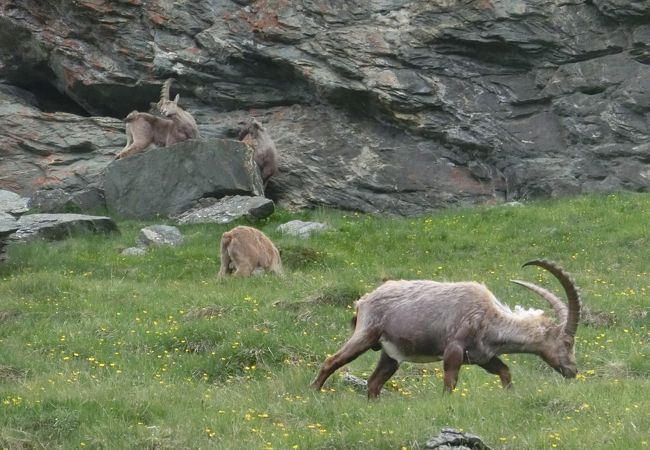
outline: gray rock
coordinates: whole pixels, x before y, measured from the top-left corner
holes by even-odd
[[[28,211],[28,203],[29,199],[21,196],[13,192],[6,190],[0,189],[0,213],[7,213],[16,216],[24,213]]]
[[[18,220],[18,230],[9,238],[14,241],[24,241],[34,239],[59,240],[67,238],[76,234],[89,232],[107,234],[119,232],[118,228],[114,221],[109,217],[74,214],[31,214],[21,216]]]
[[[127,256],[142,256],[146,254],[146,250],[140,247],[128,247],[120,252],[122,255]]]
[[[227,196],[218,200],[216,199],[207,206],[205,201],[199,203],[199,205],[175,217],[178,224],[201,223],[218,223],[222,224],[229,223],[241,217],[248,217],[254,219],[262,219],[271,215],[275,210],[273,201],[264,197],[257,196],[253,197],[245,196]]]
[[[95,188],[89,188],[69,193],[60,188],[49,189],[39,190],[35,192],[30,196],[28,204],[30,209],[43,213],[67,213],[72,212],[86,213],[106,207],[102,190]]]
[[[146,227],[140,230],[140,233],[137,239],[139,244],[145,247],[166,245],[175,246],[182,244],[183,240],[183,237],[179,229],[175,227],[166,225],[151,225],[153,226]]]
[[[5,213],[0,211],[0,237],[5,237],[12,233],[18,229],[18,220],[13,215]]]
[[[114,156],[126,142],[123,122],[119,119],[103,117],[86,117],[61,111],[65,106],[58,104],[52,105],[57,112],[46,112],[39,109],[34,105],[23,103],[21,98],[8,95],[4,95],[0,91],[0,133],[3,137],[3,152],[0,161],[0,187],[7,188],[23,196],[28,197],[37,190],[59,188],[70,194],[90,188],[97,188],[101,186],[103,170],[108,163],[114,160]],[[50,92],[57,92],[54,86],[44,88]],[[4,55],[2,45],[2,37],[0,37],[0,54]],[[0,27],[4,27],[5,23],[0,23]]]
[[[432,438],[426,442],[426,449],[447,450],[491,450],[478,436],[471,434],[462,432],[456,429],[450,428],[443,428],[438,436]]]
[[[342,380],[344,383],[349,385],[355,389],[361,391],[366,392],[367,388],[367,381],[351,374],[347,372],[342,375]]]
[[[300,237],[305,238],[309,237],[313,232],[326,230],[329,228],[326,224],[315,222],[307,222],[298,220],[294,220],[289,222],[282,224],[277,227],[277,230],[282,233]]]
[[[7,257],[6,252],[6,248],[8,244],[8,239],[18,228],[17,220],[14,216],[0,211],[0,263],[6,261]]]
[[[107,207],[121,216],[131,218],[146,218],[177,215],[190,208],[193,203],[206,196],[219,197],[235,194],[258,195],[264,193],[259,172],[252,158],[252,149],[241,142],[226,140],[215,139],[185,141],[166,148],[153,148],[145,152],[115,161],[106,168],[104,187]]]

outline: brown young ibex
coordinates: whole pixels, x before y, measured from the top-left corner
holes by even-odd
[[[227,232],[223,233],[220,244],[221,264],[218,275],[222,278],[233,272],[235,276],[243,277],[252,275],[262,271],[271,271],[283,276],[283,268],[279,252],[270,239],[263,233],[255,228],[244,226],[238,226]]]
[[[168,146],[178,142],[199,137],[198,127],[193,117],[178,105],[179,94],[173,101],[169,100],[169,92],[173,79],[170,78],[163,83],[160,100],[156,105],[160,111],[165,117],[160,117],[148,113],[133,111],[125,117],[126,127],[127,143],[124,148],[115,158],[119,159],[143,151],[152,144],[159,146]]]
[[[241,131],[239,135],[239,140],[248,143],[254,150],[254,160],[258,167],[261,173],[264,186],[266,186],[270,177],[274,175],[277,171],[277,165],[278,153],[275,144],[260,122],[253,117]]]
[[[421,362],[443,361],[445,391],[450,392],[456,387],[460,367],[464,364],[476,364],[490,373],[498,374],[504,387],[511,387],[511,376],[508,368],[498,356],[505,353],[531,353],[539,356],[554,369],[567,378],[575,378],[577,371],[574,350],[574,340],[580,313],[580,300],[576,285],[562,268],[547,260],[533,260],[523,265],[537,265],[547,270],[559,280],[566,293],[569,306],[549,291],[531,283],[512,280],[532,290],[546,299],[559,316],[560,326],[540,311],[511,310],[500,302],[484,285],[472,282],[442,283],[422,280],[408,281],[388,281],[374,291],[362,297],[356,304],[356,314],[353,319],[354,333],[338,352],[326,360],[312,386],[319,390],[331,374],[369,349],[381,350],[380,361],[368,381],[368,398],[378,397],[383,385],[395,372],[402,361]]]

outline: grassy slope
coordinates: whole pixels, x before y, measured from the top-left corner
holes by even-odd
[[[217,282],[218,238],[228,226],[198,225],[182,227],[187,242],[177,249],[157,248],[142,257],[121,257],[118,249],[132,245],[142,223],[122,222],[122,235],[109,238],[86,236],[59,242],[11,246],[9,263],[0,268],[0,448],[91,448],[374,449],[423,448],[426,440],[448,425],[480,435],[493,448],[515,449],[530,448],[601,449],[650,448],[650,329],[648,322],[650,196],[635,193],[534,203],[521,207],[506,206],[448,211],[412,219],[390,219],[330,211],[317,211],[295,215],[279,211],[270,221],[258,224],[281,248],[289,274],[284,281],[272,276]],[[523,262],[540,256],[556,260],[575,276],[594,323],[578,328],[578,380],[565,381],[533,355],[507,355],[516,389],[503,392],[497,378],[469,365],[462,368],[458,393],[442,395],[441,364],[404,364],[385,388],[380,401],[369,402],[336,373],[320,394],[307,389],[323,360],[347,339],[353,301],[388,278],[484,281],[505,303],[545,308],[541,300],[507,280],[514,278],[536,281],[557,290],[557,283],[540,269],[520,267]],[[303,241],[276,233],[275,226],[294,217],[329,222],[332,230]],[[379,356],[370,351],[348,366],[352,374],[366,378]]]

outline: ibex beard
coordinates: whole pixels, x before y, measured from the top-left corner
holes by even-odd
[[[270,239],[260,231],[254,228],[245,226],[238,226],[227,232],[223,233],[220,244],[221,264],[218,276],[222,278],[232,274],[238,277],[245,277],[262,272],[269,271],[282,276],[284,272],[279,252]]]
[[[547,300],[560,319],[559,325],[538,310],[512,310],[503,304],[482,284],[471,282],[441,283],[426,280],[388,281],[356,302],[356,314],[353,319],[354,333],[337,353],[326,359],[312,387],[319,390],[333,372],[370,349],[382,351],[378,364],[368,380],[368,398],[374,398],[378,396],[383,385],[396,371],[402,361],[421,362],[443,361],[445,392],[452,392],[456,386],[461,364],[476,364],[490,373],[498,375],[504,388],[512,384],[509,368],[498,356],[505,353],[529,353],[538,355],[548,364],[566,378],[574,378],[577,372],[574,350],[574,339],[580,312],[580,301],[576,284],[562,268],[547,260],[533,260],[524,265],[538,265],[549,271],[561,282],[567,297],[567,304],[551,292],[532,283],[512,280],[530,289]]]

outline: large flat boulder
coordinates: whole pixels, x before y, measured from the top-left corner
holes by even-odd
[[[228,195],[263,195],[263,188],[259,171],[252,158],[252,148],[238,141],[217,139],[187,141],[163,148],[156,148],[113,162],[105,169],[104,188],[107,207],[112,211],[125,218],[147,218],[177,215],[188,209],[198,200],[205,197],[222,197]]]
[[[58,240],[64,239],[79,233],[101,233],[106,234],[119,232],[116,224],[110,217],[75,214],[29,214],[21,217],[17,222],[18,229],[10,238],[10,240],[19,241],[23,241],[35,239]]]
[[[24,213],[28,211],[28,203],[29,199],[21,196],[11,191],[0,189],[0,213],[7,213],[16,216]]]
[[[6,260],[6,248],[8,239],[18,228],[17,219],[11,215],[0,211],[0,264]]]
[[[259,196],[253,197],[236,195],[225,197],[219,200],[199,202],[199,205],[187,211],[176,217],[176,221],[180,224],[201,223],[218,223],[223,224],[232,222],[242,217],[247,217],[253,219],[262,219],[271,215],[275,209],[273,201],[264,197]]]

